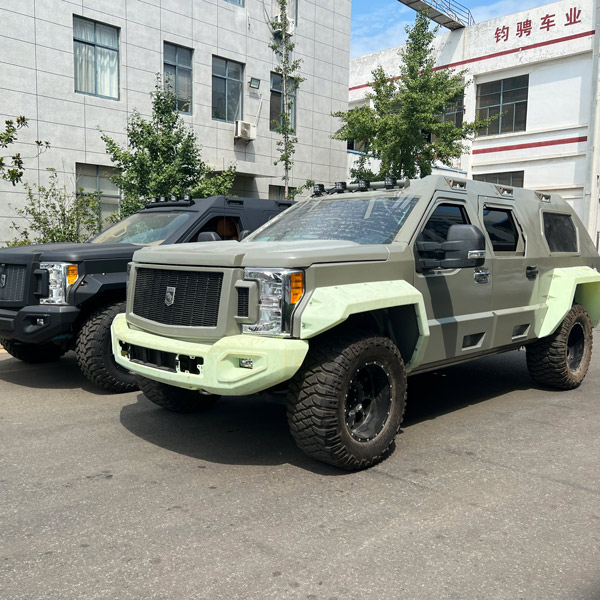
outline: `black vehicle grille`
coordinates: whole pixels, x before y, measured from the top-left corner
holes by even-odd
[[[249,317],[249,288],[237,288],[238,296],[238,301],[237,316],[244,317]]]
[[[215,327],[217,323],[223,278],[222,272],[185,271],[141,268],[137,271],[133,309],[133,313],[146,319],[167,325],[201,327]],[[174,291],[166,288],[174,288]]]
[[[9,302],[20,302],[24,300],[26,284],[27,269],[27,265],[0,265],[0,301]]]

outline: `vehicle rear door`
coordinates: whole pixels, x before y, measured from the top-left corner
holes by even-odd
[[[521,226],[522,218],[514,201],[492,197],[479,196],[479,214],[489,246],[488,259],[494,274],[492,285],[492,308],[495,318],[493,347],[500,347],[518,343],[533,337],[535,307],[533,303],[537,295],[537,288],[539,280],[537,258],[530,255],[524,230]]]

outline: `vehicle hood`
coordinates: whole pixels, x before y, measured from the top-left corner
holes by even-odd
[[[318,263],[385,261],[390,257],[387,245],[362,245],[352,242],[332,240],[315,240],[313,241],[278,242],[241,242],[229,241],[188,244],[167,245],[145,248],[137,251],[134,256],[134,261],[140,263],[199,266],[287,268],[305,268]]]
[[[78,262],[90,260],[130,260],[135,251],[139,249],[139,245],[118,243],[110,244],[74,243],[60,243],[42,244],[4,248],[0,248],[0,262],[8,262],[39,255],[39,260],[49,262],[53,261],[60,262]]]

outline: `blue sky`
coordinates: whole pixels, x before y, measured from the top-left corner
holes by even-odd
[[[405,25],[413,25],[415,12],[397,0],[352,0],[352,19],[351,54],[352,58],[403,44],[405,40]],[[549,3],[548,0],[501,0],[487,4],[484,0],[463,0],[459,3],[469,7],[477,23],[518,12]]]

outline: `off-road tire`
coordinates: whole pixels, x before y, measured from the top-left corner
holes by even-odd
[[[66,353],[66,349],[56,344],[50,343],[34,344],[28,343],[24,343],[14,340],[0,338],[0,343],[9,354],[22,361],[28,363],[36,364],[56,361]]]
[[[184,413],[192,413],[210,409],[215,406],[220,398],[218,395],[212,395],[202,394],[198,391],[190,390],[166,384],[140,376],[135,376],[140,389],[147,399],[163,408],[173,412]]]
[[[116,315],[125,311],[125,302],[116,302],[99,308],[90,314],[83,324],[77,336],[75,350],[79,367],[87,379],[102,389],[116,393],[132,392],[138,388],[134,375],[116,363],[112,351],[110,327]]]
[[[543,338],[526,347],[527,367],[532,378],[541,385],[565,390],[577,388],[585,377],[591,360],[593,341],[593,333],[591,321],[585,308],[578,304],[574,304],[556,331],[551,335]]]
[[[339,336],[329,335],[313,343],[303,366],[290,383],[288,398],[288,421],[293,438],[300,449],[313,458],[347,470],[361,470],[372,466],[386,458],[391,451],[403,417],[406,398],[406,374],[402,358],[396,345],[388,338],[372,333],[346,333]],[[372,393],[379,388],[382,393],[371,395],[378,400],[367,398],[369,385]],[[364,409],[362,421],[357,416]],[[365,426],[374,427],[370,432]]]

